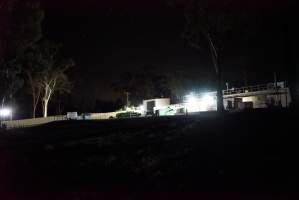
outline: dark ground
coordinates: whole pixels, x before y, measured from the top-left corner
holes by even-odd
[[[37,127],[17,130],[13,132],[3,133],[0,137],[0,199],[72,199],[76,200],[95,199],[201,199],[244,199],[298,199],[299,165],[297,161],[298,157],[298,116],[293,112],[286,110],[261,110],[242,113],[237,113],[220,116],[213,114],[202,116],[150,118],[98,121],[77,121],[57,122]]]

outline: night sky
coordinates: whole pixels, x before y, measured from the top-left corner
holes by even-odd
[[[57,6],[48,10],[45,23],[45,28],[49,38],[53,38],[58,41],[63,41],[65,52],[76,61],[74,76],[80,80],[76,85],[78,90],[88,87],[87,95],[91,95],[90,92],[97,94],[97,97],[104,99],[111,99],[116,98],[110,86],[112,82],[116,80],[121,72],[138,70],[138,69],[146,66],[159,68],[162,73],[171,70],[185,70],[198,73],[201,69],[197,67],[202,65],[204,69],[201,74],[205,77],[213,75],[213,68],[209,67],[210,63],[206,55],[202,55],[188,45],[182,37],[182,33],[184,29],[184,19],[182,9],[170,7],[163,2],[159,3],[146,5],[142,4],[137,5],[129,4],[115,5],[98,3],[95,7],[72,5],[71,7]]]
[[[162,73],[173,71],[183,71],[197,77],[201,80],[202,88],[212,89],[215,81],[215,75],[213,65],[206,49],[199,51],[190,46],[182,36],[185,28],[184,11],[185,1],[116,1],[97,1],[87,0],[78,2],[57,0],[47,1],[43,0],[41,5],[46,10],[46,16],[43,24],[44,38],[56,41],[63,44],[64,56],[73,58],[77,65],[69,72],[71,79],[75,80],[72,95],[78,101],[92,101],[96,99],[109,100],[115,100],[124,95],[114,93],[110,84],[116,80],[121,72],[138,70],[144,67],[155,67]],[[287,80],[287,71],[285,67],[285,30],[283,25],[285,20],[281,14],[282,9],[293,7],[292,1],[264,1],[236,1],[235,7],[236,13],[245,8],[249,19],[250,29],[244,31],[244,26],[239,30],[237,26],[235,31],[240,32],[240,37],[234,38],[226,50],[222,63],[224,74],[224,81],[229,82],[231,86],[238,87],[244,85],[244,71],[246,71],[248,83],[253,84],[273,81],[273,71],[277,72],[279,80]],[[290,38],[293,44],[297,43],[294,37],[297,33],[296,18],[291,21],[287,20],[292,30]],[[243,38],[244,32],[251,36]],[[215,4],[221,1],[210,1]]]

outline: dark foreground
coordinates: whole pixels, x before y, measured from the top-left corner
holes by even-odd
[[[25,129],[7,133],[0,135],[0,199],[72,199],[76,200],[95,199],[200,199],[266,199],[298,199],[299,158],[298,135],[299,117],[293,112],[283,110],[281,111],[259,111],[244,113],[238,113],[220,116],[199,116],[163,118],[131,119],[125,120],[56,122],[39,127]]]

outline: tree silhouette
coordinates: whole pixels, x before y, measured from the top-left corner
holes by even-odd
[[[171,93],[169,85],[169,80],[167,76],[163,74],[159,73],[152,67],[143,67],[140,71],[134,72],[127,72],[121,73],[119,79],[112,84],[112,88],[117,92],[123,94],[127,91],[130,95],[130,103],[133,105],[137,105],[141,103],[145,99],[157,98],[166,97],[170,97]]]
[[[37,63],[39,58],[35,57],[36,55],[36,49],[37,43],[41,40],[42,36],[42,22],[44,18],[44,11],[40,9],[39,4],[26,2],[19,2],[15,1],[16,3],[11,6],[10,17],[10,23],[8,33],[6,36],[7,46],[4,62],[3,60],[3,66],[10,67],[5,69],[2,66],[2,70],[9,72],[13,78],[11,78],[10,84],[14,85],[15,91],[17,88],[16,86],[22,87],[23,80],[19,80],[21,76],[16,76],[17,73],[22,76],[25,80],[27,86],[29,86],[30,93],[32,97],[32,116],[35,117],[36,108],[39,101],[40,95],[40,91],[38,86],[34,84],[37,80],[36,76],[39,71]]]
[[[45,15],[39,4],[29,2],[19,2],[12,11],[12,23],[11,32],[9,40],[10,49],[9,51],[10,57],[14,58],[21,67],[26,83],[29,88],[32,99],[32,116],[35,117],[36,110],[40,100],[42,101],[43,115],[46,118],[48,111],[48,105],[52,97],[57,91],[64,92],[68,92],[70,89],[70,83],[65,73],[68,69],[74,65],[74,63],[71,59],[65,60],[60,58],[58,53],[59,53],[60,46],[49,41],[42,41],[42,23]]]
[[[213,63],[217,79],[217,109],[220,113],[224,110],[223,101],[223,95],[222,90],[223,86],[222,75],[222,63],[223,54],[225,50],[230,35],[233,31],[234,24],[237,21],[233,11],[231,10],[232,6],[232,1],[228,0],[217,3],[212,3],[208,0],[196,1],[191,1],[186,8],[185,13],[186,25],[186,29],[183,36],[188,41],[190,45],[200,50],[204,49],[208,49],[211,58]]]
[[[16,6],[16,0],[9,1],[5,0],[0,2],[0,57],[1,55],[0,64],[0,76],[1,84],[0,88],[2,105],[10,101],[12,105],[14,97],[17,92],[23,85],[24,81],[21,75],[21,66],[16,57],[16,49],[11,47],[14,40],[12,33],[14,29],[14,25],[11,24],[14,9]],[[14,49],[14,51],[11,50]]]
[[[0,75],[1,85],[0,83],[1,99],[2,105],[7,102],[10,101],[11,104],[12,102],[14,97],[18,90],[22,87],[24,82],[22,78],[21,77],[21,68],[19,64],[18,64],[16,60],[11,60],[7,61],[3,60],[1,61],[0,62]]]

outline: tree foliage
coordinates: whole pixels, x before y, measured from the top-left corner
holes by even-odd
[[[0,63],[0,78],[1,82],[0,87],[1,96],[1,100],[3,103],[9,100],[11,101],[17,92],[23,85],[24,81],[20,77],[21,72],[21,68],[19,64],[18,64],[16,60],[4,61],[6,60],[1,60]]]
[[[5,52],[3,52],[0,68],[1,88],[2,99],[8,99],[12,100],[15,94],[23,87],[24,79],[26,83],[30,88],[33,99],[33,116],[35,116],[35,111],[39,97],[39,91],[33,83],[36,81],[36,60],[34,57],[34,52],[36,44],[42,37],[42,22],[44,18],[44,11],[40,9],[39,4],[20,1],[11,1],[12,3],[5,1],[1,5],[1,11],[5,9],[7,10],[6,15],[6,22],[5,31],[2,36],[2,39],[5,40],[6,45]]]
[[[1,55],[0,64],[0,79],[1,83],[0,87],[1,99],[2,103],[12,103],[13,99],[14,99],[15,95],[18,91],[23,85],[24,81],[21,75],[22,72],[20,62],[19,64],[18,60],[15,55],[15,51],[12,51],[13,48],[9,48],[14,40],[15,38],[12,37],[13,33],[14,25],[12,25],[12,21],[13,11],[16,6],[16,0],[9,1],[5,0],[0,2],[0,32],[1,30],[0,37],[0,57]]]
[[[51,99],[56,92],[60,92],[64,93],[70,92],[71,84],[65,72],[70,68],[74,66],[74,61],[71,59],[61,59],[59,56],[59,52],[60,46],[49,41],[45,41],[38,45],[37,50],[37,55],[34,56],[37,58],[38,63],[35,65],[39,66],[39,70],[36,73],[36,79],[34,83],[35,87],[37,87],[40,92],[43,109],[43,116],[47,118],[48,110],[48,106]]]
[[[45,14],[43,9],[41,9],[39,3],[25,2],[19,2],[13,10],[12,15],[12,25],[10,37],[10,43],[11,49],[10,53],[15,55],[17,57],[21,57],[29,50],[38,42],[42,39],[42,23],[44,19]]]
[[[198,79],[194,74],[187,73],[181,70],[175,70],[169,71],[165,73],[159,72],[153,67],[144,69],[143,67],[140,71],[134,72],[125,72],[120,75],[119,79],[112,84],[112,88],[117,92],[124,96],[124,92],[130,92],[130,100],[133,105],[137,105],[141,103],[143,99],[159,98],[163,97],[167,98],[171,98],[173,102],[181,102],[184,96],[188,94],[189,92],[194,90],[200,88],[201,83]]]
[[[10,78],[14,81],[13,88],[17,88],[21,82],[17,81],[16,75],[22,74],[25,79],[26,86],[28,87],[32,98],[32,113],[34,118],[39,101],[42,100],[43,115],[47,116],[48,105],[51,99],[56,92],[69,92],[71,85],[65,72],[75,63],[70,59],[67,60],[60,58],[59,53],[60,45],[42,39],[42,23],[45,15],[43,10],[38,3],[26,2],[19,1],[12,10],[10,31],[8,35],[9,47],[7,55],[8,59],[1,66],[1,72],[10,72]],[[9,63],[14,63],[14,67],[8,67],[13,65]],[[5,77],[9,78],[6,73],[4,73]]]
[[[168,87],[171,92],[171,97],[174,102],[182,102],[184,96],[185,96],[191,92],[196,92],[200,90],[204,84],[202,80],[204,79],[198,79],[198,74],[194,73],[187,72],[183,70],[173,70],[167,74],[168,80]]]
[[[166,75],[157,73],[152,67],[147,67],[149,68],[144,68],[140,71],[136,72],[125,72],[120,75],[119,79],[112,84],[112,88],[117,92],[123,93],[128,91],[130,95],[130,101],[133,105],[137,105],[141,103],[145,99],[168,97],[172,94],[169,88],[169,80]]]

